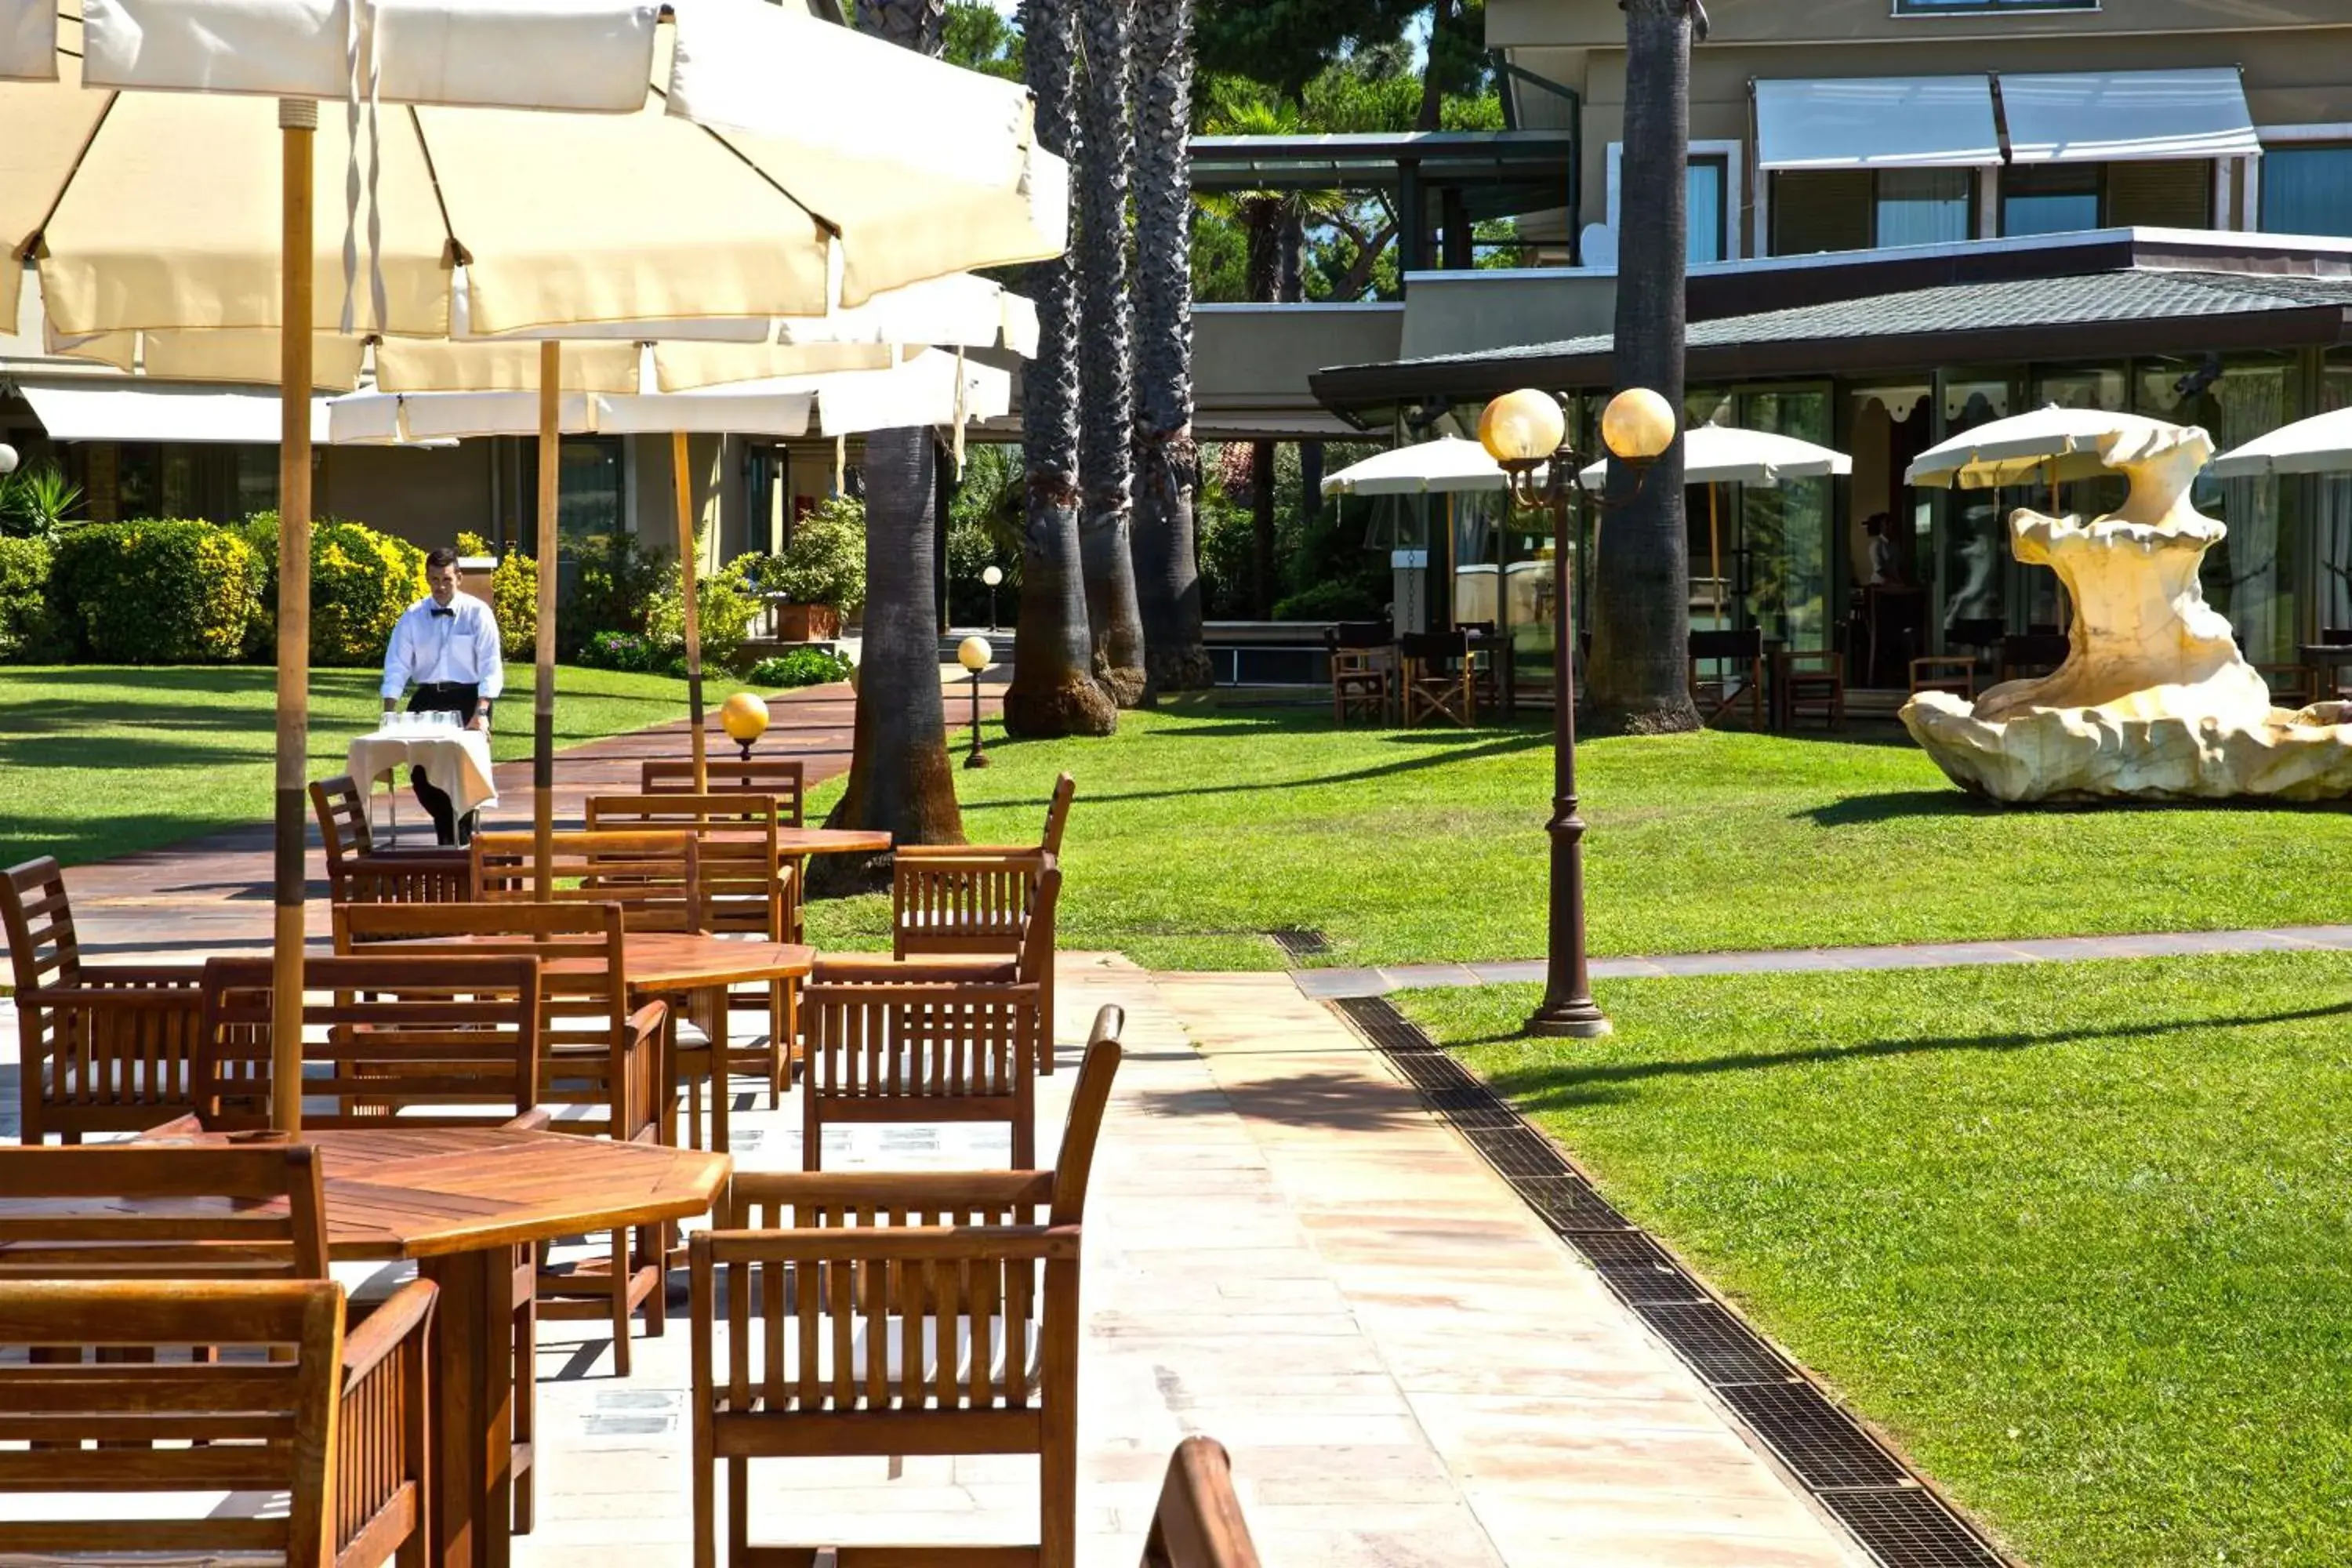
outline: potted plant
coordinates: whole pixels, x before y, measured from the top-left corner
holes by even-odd
[[[759,584],[764,593],[782,596],[775,619],[777,639],[786,642],[826,641],[838,636],[843,620],[861,613],[866,593],[865,509],[861,501],[844,497],[832,498],[798,521],[783,552],[760,567]]]

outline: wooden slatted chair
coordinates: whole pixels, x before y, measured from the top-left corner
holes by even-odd
[[[902,852],[894,857],[892,897],[893,957],[902,959],[917,955],[989,956],[1001,962],[1018,959],[1039,908],[1039,891],[1046,871],[1057,864],[1053,855],[1041,849],[942,848],[917,856]],[[1053,1071],[1053,1019],[1052,909],[1045,909],[1045,963],[1022,977],[1039,984],[1042,1014],[1039,1071]]]
[[[202,1024],[201,965],[157,963],[84,964],[64,879],[56,860],[43,857],[0,872],[0,925],[9,950],[19,1032],[20,1141],[38,1144],[53,1133],[70,1144],[91,1133],[137,1131],[191,1109],[189,1071]]]
[[[824,1129],[830,1124],[1002,1121],[1010,1127],[1013,1165],[1026,1166],[1034,1161],[1036,992],[1034,985],[969,982],[947,984],[869,984],[811,985],[805,998],[810,1068],[802,1086],[803,1169],[820,1169]]]
[[[804,826],[804,764],[797,760],[730,758],[713,755],[707,760],[705,777],[707,793],[766,795],[776,798],[780,824],[790,828]],[[694,793],[693,765],[690,760],[656,759],[641,763],[640,789],[643,794]]]
[[[366,806],[366,792],[347,774],[310,784],[309,792],[320,829],[333,902],[459,902],[471,897],[470,867],[465,849],[451,847],[408,849],[380,848],[375,845]]]
[[[694,834],[680,832],[560,832],[552,835],[552,898],[547,901],[558,903],[615,903],[623,907],[625,929],[635,931],[699,931],[708,930],[699,857]],[[536,902],[534,836],[528,832],[477,833],[469,845],[474,899],[483,902]]]
[[[326,1279],[330,1278],[320,1164],[314,1148],[300,1144],[194,1148],[159,1144],[116,1144],[65,1149],[0,1149],[0,1281],[26,1279],[173,1278]],[[121,1200],[121,1212],[93,1212],[91,1200]],[[71,1205],[70,1224],[52,1211]]]
[[[1076,1405],[1083,1321],[1079,1293],[1085,1202],[1094,1153],[1120,1056],[1118,1009],[1102,1010],[1073,1095],[1055,1169],[982,1173],[739,1173],[718,1212],[718,1227],[691,1238],[695,1568],[716,1568],[718,1464],[727,1463],[729,1562],[814,1563],[817,1547],[753,1548],[748,1538],[749,1464],[754,1458],[855,1455],[1036,1453],[1041,1469],[1040,1540],[1029,1547],[859,1546],[843,1558],[877,1567],[965,1562],[1074,1568],[1076,1558]]]
[[[551,1130],[638,1142],[667,1142],[673,1099],[664,1065],[667,1005],[656,1000],[631,1012],[627,1005],[625,941],[618,905],[477,904],[338,907],[333,931],[338,952],[436,960],[450,953],[436,939],[467,937],[467,953],[534,959],[540,974],[539,1102],[573,1111],[548,1123]],[[668,1241],[662,1226],[610,1232],[606,1258],[564,1273],[539,1268],[534,1287],[541,1316],[560,1320],[606,1320],[612,1328],[616,1373],[625,1378],[631,1373],[630,1321],[642,1309],[649,1337],[660,1337],[666,1320],[663,1260]]]
[[[1184,1437],[1171,1457],[1139,1568],[1260,1568],[1260,1560],[1233,1488],[1230,1458],[1222,1445],[1205,1434]]]
[[[1783,706],[1791,722],[1806,711],[1820,712],[1830,729],[1843,729],[1845,712],[1844,653],[1834,648],[1792,652],[1784,656],[1788,688]]]
[[[426,1542],[426,1335],[436,1288],[421,1279],[406,1286],[346,1336],[343,1290],[331,1281],[42,1281],[0,1280],[0,1350],[26,1350],[31,1360],[0,1366],[0,1437],[37,1439],[25,1449],[0,1451],[0,1492],[39,1497],[31,1512],[0,1528],[0,1547],[13,1562],[281,1563],[287,1568],[375,1568],[396,1555],[404,1565],[424,1563]],[[164,1517],[131,1518],[126,1495],[149,1496]],[[95,1363],[56,1359],[57,1347],[97,1345]],[[283,1511],[243,1506],[256,1498],[290,1500]]]
[[[803,941],[798,867],[779,854],[777,803],[772,797],[740,793],[711,794],[659,793],[590,797],[585,805],[589,830],[687,831],[696,837],[708,929],[718,933],[741,933],[777,942]],[[755,1071],[768,1081],[771,1109],[777,1108],[789,1079],[797,1034],[797,985],[787,979],[730,993],[730,1011],[753,1006],[766,1015],[767,1044],[753,1049],[729,1048],[727,1072]],[[723,1017],[704,1021],[720,1026],[714,1040],[726,1035]]]
[[[1760,628],[1691,631],[1687,639],[1688,689],[1694,703],[1711,703],[1704,721],[1711,724],[1744,700],[1748,703],[1750,729],[1760,732],[1764,730],[1765,658]],[[1701,664],[1711,666],[1706,679],[1701,678]]]
[[[910,845],[898,847],[893,852],[898,858],[950,857],[978,852],[1004,854],[1022,853],[1040,853],[1059,858],[1076,790],[1075,776],[1066,771],[1059,774],[1051,795],[1042,837],[1036,845],[1001,844],[938,846]]]

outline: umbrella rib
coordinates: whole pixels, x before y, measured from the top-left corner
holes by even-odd
[[[32,258],[45,243],[46,231],[72,186],[88,154],[119,100],[120,93],[110,91],[105,104],[76,154],[72,164],[60,183],[40,221],[12,254],[20,258]]]
[[[432,151],[415,106],[408,105],[408,113],[427,173],[428,179],[445,230],[445,237],[453,266],[471,261],[470,253],[456,237]]]
[[[832,239],[838,240],[844,237],[840,226],[800,199],[757,162],[712,127],[689,121],[698,129],[737,158],[759,178],[821,226]],[[666,104],[668,97],[659,87],[649,89]]]

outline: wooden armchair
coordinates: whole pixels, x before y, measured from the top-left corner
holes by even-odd
[[[637,1142],[666,1142],[675,1097],[665,1064],[667,1005],[659,1000],[628,1010],[623,918],[618,905],[476,904],[457,906],[342,906],[334,911],[337,952],[385,960],[412,957],[425,963],[449,957],[452,950],[432,939],[469,936],[465,953],[535,961],[539,974],[539,1102],[580,1111],[550,1122],[551,1130]],[[642,1309],[649,1337],[659,1337],[666,1323],[663,1260],[668,1240],[662,1226],[611,1231],[607,1258],[567,1272],[539,1268],[534,1289],[541,1315],[555,1320],[604,1320],[611,1324],[616,1373],[625,1378],[633,1368],[628,1325]]]
[[[775,798],[779,823],[786,827],[803,826],[804,794],[804,766],[801,761],[778,759],[746,760],[714,755],[707,759],[705,774],[707,793],[765,795]],[[690,760],[656,759],[641,764],[640,791],[644,794],[693,794],[693,766]]]
[[[1398,637],[1403,726],[1410,728],[1428,719],[1443,718],[1460,727],[1470,727],[1476,722],[1476,679],[1466,635],[1458,629],[1448,633],[1406,633]]]
[[[590,831],[683,831],[697,840],[706,920],[712,932],[746,934],[778,942],[803,941],[799,868],[779,854],[778,801],[769,796],[733,792],[699,795],[675,792],[590,797],[585,806]],[[769,1082],[771,1110],[780,1106],[782,1091],[789,1084],[797,1026],[797,988],[793,982],[782,980],[729,994],[730,1012],[750,1004],[764,1014],[768,1027],[765,1047],[740,1052],[729,1045],[725,1072],[755,1071]],[[728,1039],[724,1018],[701,1021],[714,1043]]]
[[[708,930],[700,862],[695,835],[685,832],[559,832],[552,836],[552,903],[615,903],[623,908],[625,929],[635,931],[698,931]],[[477,833],[469,846],[472,889],[478,902],[536,902],[534,836],[528,832]]]
[[[802,1087],[803,1169],[820,1169],[824,1128],[832,1123],[919,1123],[1001,1121],[1010,1126],[1012,1164],[1024,1168],[1034,1162],[1036,987],[1019,984],[964,983],[812,984],[805,998],[810,1064]]]
[[[1396,679],[1394,635],[1388,622],[1339,623],[1327,629],[1325,636],[1331,677],[1334,723],[1344,726],[1351,716],[1364,715],[1376,724],[1389,721]]]
[[[1919,656],[1908,661],[1909,694],[1915,697],[1925,691],[1947,692],[1972,701],[1977,692],[1976,679],[1980,668],[1979,661],[1972,656],[1960,655]]]
[[[859,1547],[848,1560],[868,1564],[1023,1563],[1073,1568],[1076,1559],[1076,1405],[1083,1321],[1079,1291],[1085,1200],[1095,1149],[1120,1055],[1118,1010],[1107,1007],[1096,1024],[1053,1172],[739,1173],[719,1208],[717,1228],[691,1238],[695,1565],[716,1568],[718,1464],[728,1465],[728,1561],[813,1563],[816,1548],[754,1548],[748,1539],[749,1467],[753,1458],[856,1455],[1036,1453],[1041,1466],[1039,1542],[1024,1548]]]
[[[1788,689],[1782,704],[1791,724],[1804,712],[1818,711],[1832,730],[1843,728],[1845,702],[1844,654],[1839,649],[1821,649],[1790,652],[1780,656]]]
[[[1764,728],[1765,662],[1760,628],[1740,630],[1702,630],[1688,634],[1689,691],[1694,703],[1713,703],[1706,721],[1711,723],[1745,699],[1748,706],[1750,728],[1760,732]],[[1714,666],[1708,679],[1702,680],[1700,668],[1703,663]]]
[[[1260,1568],[1260,1561],[1233,1488],[1229,1456],[1219,1442],[1202,1434],[1183,1438],[1171,1458],[1139,1568]]]
[[[54,858],[41,858],[0,872],[0,924],[9,951],[19,1030],[20,1141],[38,1144],[53,1132],[70,1144],[89,1133],[140,1131],[191,1109],[189,1069],[202,1025],[201,966],[193,963],[83,964],[62,871]]]
[[[975,853],[1012,854],[1016,853],[1039,853],[1059,858],[1075,794],[1075,776],[1066,771],[1059,774],[1051,795],[1042,837],[1036,845],[992,844],[988,845],[908,845],[897,847],[893,854],[899,858],[956,856]]]
[[[26,1350],[34,1359],[0,1363],[0,1429],[40,1433],[40,1444],[5,1456],[0,1492],[41,1495],[40,1519],[11,1521],[0,1534],[9,1552],[47,1562],[118,1563],[152,1553],[175,1562],[236,1562],[242,1553],[271,1553],[288,1568],[375,1568],[397,1554],[404,1563],[423,1562],[426,1544],[426,1334],[436,1288],[422,1280],[405,1286],[347,1336],[343,1290],[331,1281],[179,1281],[0,1280],[0,1351]],[[151,1497],[160,1517],[126,1518],[125,1495]],[[97,1362],[57,1360],[55,1347],[95,1344]],[[267,1347],[273,1359],[218,1356],[227,1347]],[[283,1515],[250,1505],[289,1496]]]
[[[309,792],[320,829],[333,902],[455,902],[471,897],[469,865],[465,849],[451,847],[409,849],[376,848],[367,813],[365,790],[346,774],[310,784]]]

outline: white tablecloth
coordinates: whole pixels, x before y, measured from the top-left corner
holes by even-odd
[[[394,789],[404,786],[406,769],[422,768],[430,783],[448,795],[457,815],[497,804],[488,732],[461,730],[380,731],[355,738],[351,743],[347,759],[347,773],[365,790],[378,774],[395,769]]]

